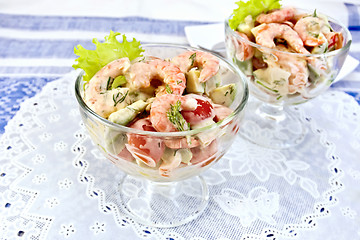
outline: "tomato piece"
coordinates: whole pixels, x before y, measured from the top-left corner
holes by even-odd
[[[339,32],[332,32],[327,35],[328,45],[328,50],[334,50],[342,48],[344,39],[343,35]]]
[[[211,118],[211,120],[214,116],[214,108],[212,104],[205,98],[203,98],[199,96],[200,97],[195,97],[195,98],[197,102],[197,107],[195,110],[189,111],[185,110],[181,111],[181,113],[185,120],[192,125],[200,122],[206,119]]]
[[[147,165],[151,167],[155,167],[156,163],[160,161],[161,156],[162,156],[165,149],[165,145],[161,139],[153,137],[146,136],[135,134],[127,134],[128,138],[128,144],[127,148],[134,157],[143,162]],[[152,126],[151,121],[147,118],[145,119],[140,119],[133,123],[133,124],[129,127],[146,131],[156,131]]]

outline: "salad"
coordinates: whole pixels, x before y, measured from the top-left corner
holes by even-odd
[[[287,101],[294,96],[304,100],[314,97],[319,94],[319,90],[324,89],[331,84],[337,74],[338,69],[334,67],[335,60],[330,53],[343,47],[345,42],[343,34],[334,30],[331,23],[326,16],[319,13],[315,10],[311,13],[302,12],[292,7],[282,7],[279,0],[250,0],[246,2],[241,1],[237,2],[238,8],[234,10],[232,15],[228,20],[226,39],[228,54],[239,67],[251,80],[252,86],[271,97],[269,101],[278,102]]]
[[[115,38],[121,34],[112,32],[105,38],[105,42],[93,41],[96,46],[96,50],[87,50],[79,45],[74,51],[79,56],[73,67],[84,70],[82,98],[85,104],[99,116],[111,122],[131,129],[152,132],[180,132],[209,127],[220,122],[233,113],[231,106],[235,98],[237,89],[235,83],[222,84],[222,78],[219,74],[220,65],[217,57],[209,53],[200,51],[186,51],[169,59],[162,59],[156,56],[144,56],[141,44],[135,40],[128,42],[124,34],[122,43]],[[122,132],[113,128],[97,124],[85,118],[85,124],[94,140],[115,164],[119,158],[126,161],[118,164],[126,167],[128,172],[137,167],[142,167],[142,175],[154,175],[150,178],[165,177],[171,177],[177,169],[190,166],[205,166],[219,158],[219,139],[226,133],[219,128],[215,128],[210,131],[176,137],[155,137],[151,135],[141,134],[128,130]]]

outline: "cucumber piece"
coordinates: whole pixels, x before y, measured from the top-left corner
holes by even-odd
[[[210,99],[216,104],[220,104],[225,106],[228,107],[231,105],[235,98],[236,94],[236,85],[234,84],[229,84],[213,89],[209,94]]]
[[[125,145],[126,142],[127,144],[127,138],[126,134],[120,133],[109,128],[106,128],[105,131],[105,149],[109,152],[115,155],[117,155],[124,149]]]
[[[192,153],[189,148],[175,149],[165,148],[165,150],[161,158],[166,164],[167,165],[171,165],[172,162],[182,162],[188,164],[192,158]]]
[[[278,67],[270,67],[263,69],[259,69],[253,72],[255,78],[255,82],[260,85],[266,89],[278,94],[283,95],[289,94],[288,93],[288,80],[291,74],[291,73],[288,72]]]
[[[205,85],[199,81],[200,71],[194,68],[187,73],[186,74],[187,83],[186,84],[186,91],[189,93],[193,93],[200,94],[204,93],[205,89]]]
[[[125,77],[126,76],[121,75],[117,77],[116,77],[112,83],[111,88],[112,89],[122,86],[127,83],[127,81]]]
[[[251,15],[247,15],[249,16],[245,17],[244,21],[239,24],[237,28],[237,31],[244,33],[248,36],[251,37],[252,35],[251,29],[254,28],[255,21],[254,20]]]
[[[118,111],[111,113],[108,119],[108,120],[120,125],[124,125],[125,126],[133,120],[139,113],[143,112],[148,104],[142,100],[139,100],[128,106],[126,107],[118,110]]]
[[[242,72],[247,76],[251,76],[253,72],[253,69],[252,58],[249,59],[245,61],[241,61],[236,58],[236,55],[234,60],[233,58],[233,60]]]

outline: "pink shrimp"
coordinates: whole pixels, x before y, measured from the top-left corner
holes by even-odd
[[[192,99],[185,97],[187,96],[183,96],[172,94],[166,94],[155,98],[152,104],[150,111],[150,120],[153,126],[157,131],[162,132],[172,132],[182,130],[189,130],[189,127],[187,123],[183,118],[180,112],[181,110],[185,109],[191,110],[196,108],[196,102]],[[173,117],[169,116],[173,114]],[[168,119],[171,118],[172,120]]]
[[[251,42],[250,41],[247,35],[243,33],[236,31],[235,31],[238,35],[244,39],[244,41],[240,40],[238,40],[235,38],[233,38],[233,42],[235,47],[236,53],[236,58],[240,61],[245,61],[252,58],[254,55],[254,48],[247,43],[245,42],[247,41]]]
[[[199,81],[201,82],[205,82],[215,75],[218,72],[219,68],[219,61],[217,57],[209,53],[198,51],[188,51],[177,56],[172,59],[171,62],[178,66],[183,73],[187,73],[190,69],[195,67],[199,68],[201,72],[200,73]]]
[[[118,76],[127,74],[130,67],[130,60],[127,58],[121,58],[111,62],[105,66],[93,76],[86,86],[84,100],[87,105],[95,112],[101,116],[107,118],[111,113],[116,111],[123,106],[120,104],[114,106],[113,97],[119,94],[123,94],[122,90],[118,88],[109,90],[109,86],[111,86],[112,81]]]
[[[271,48],[275,48],[276,46],[274,42],[274,38],[281,38],[285,40],[296,52],[304,54],[310,53],[304,47],[303,42],[296,31],[295,32],[292,28],[285,24],[273,23],[268,24],[264,23],[256,27],[251,30],[255,37],[256,43],[265,47]]]
[[[134,89],[147,88],[153,85],[158,88],[157,95],[161,95],[165,93],[170,92],[174,94],[181,95],[186,87],[186,79],[184,73],[182,73],[178,67],[170,62],[164,60],[158,59],[150,59],[152,60],[136,62],[132,65],[129,71],[130,86]],[[159,85],[163,85],[160,89]]]
[[[257,22],[262,23],[282,23],[293,19],[295,14],[295,9],[291,7],[285,7],[287,8],[278,9],[271,12],[267,14],[260,14],[256,19]]]
[[[308,17],[301,18],[301,19],[295,24],[294,29],[298,34],[301,39],[304,43],[304,45],[313,47],[318,46],[323,44],[327,41],[325,36],[324,35],[324,28],[325,22],[322,18],[308,16]],[[325,27],[326,30],[329,31],[329,27]]]
[[[213,104],[212,104],[210,99],[196,94],[190,94],[186,95],[189,103],[191,98],[195,100],[192,104],[196,107],[190,107],[181,111],[181,114],[188,124],[192,127],[210,119],[212,120],[215,116]],[[200,144],[199,140],[194,138],[189,139],[187,138],[180,138],[178,139],[166,140],[165,143],[167,147],[174,149],[187,148],[191,148],[199,146]]]
[[[288,80],[288,87],[289,93],[299,92],[307,85],[308,81],[309,73],[306,59],[300,57],[294,56],[284,53],[276,52],[277,61],[273,61],[269,59],[267,62],[270,67],[274,66],[279,67],[287,71],[291,74]],[[275,48],[283,52],[292,52],[283,45],[279,45]]]

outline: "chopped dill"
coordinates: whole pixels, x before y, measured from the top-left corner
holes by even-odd
[[[106,90],[110,90],[111,88],[111,77],[109,77],[107,81],[107,85]]]
[[[231,95],[234,91],[235,90],[233,85],[231,85],[230,88],[230,93]]]
[[[115,94],[113,95],[114,107],[118,104],[123,102],[128,94],[130,92],[128,91],[124,94],[123,94],[119,92],[118,92],[115,97]]]
[[[272,89],[268,87],[261,82],[260,81],[256,81],[256,83],[271,91],[277,93],[278,93],[278,90]]]
[[[312,16],[315,17],[317,17],[316,9],[315,9]]]
[[[179,99],[174,105],[170,104],[170,109],[167,113],[167,116],[171,123],[175,125],[176,129],[180,131],[184,131],[190,129],[190,125],[183,117],[180,112],[181,102]]]
[[[173,92],[173,91],[167,83],[165,86],[165,89],[168,94],[172,94]]]
[[[194,65],[195,60],[196,56],[196,52],[192,54],[189,58],[191,60],[191,64],[190,67],[193,67]]]

